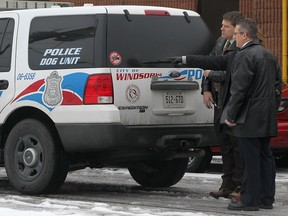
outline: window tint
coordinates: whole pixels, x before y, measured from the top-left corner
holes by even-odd
[[[150,64],[143,64],[143,62],[148,62],[162,60],[168,57],[175,56],[179,56],[191,54],[207,54],[211,51],[214,42],[208,29],[200,17],[190,17],[190,23],[186,20],[184,16],[153,16],[131,15],[131,21],[130,23],[124,15],[109,15],[108,24],[108,49],[107,58],[111,61],[107,63],[113,68],[113,62],[109,56],[111,53],[119,55],[121,60],[120,67],[171,67],[171,64]]]
[[[95,66],[94,56],[95,38],[97,23],[96,15],[78,15],[76,16],[61,16],[39,17],[32,20],[30,29],[29,40],[29,64],[30,68],[39,70],[44,69],[55,69],[78,68],[89,68]]]
[[[10,71],[11,65],[11,60],[12,46],[13,38],[14,24],[14,20],[9,18],[4,18],[6,19],[0,19],[0,72],[6,72]]]

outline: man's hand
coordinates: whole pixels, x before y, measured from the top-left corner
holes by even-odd
[[[236,126],[236,123],[233,123],[229,122],[226,118],[224,122],[229,126],[232,127]]]
[[[203,73],[204,77],[208,77],[211,70],[204,70],[204,75]]]
[[[164,59],[172,62],[171,63],[175,65],[176,66],[179,64],[183,64],[182,60],[182,56],[178,56],[174,57],[169,57]]]
[[[209,109],[213,108],[214,101],[213,98],[212,93],[208,91],[204,91],[203,94],[203,104]]]
[[[178,57],[175,57],[175,58],[172,63],[175,65],[182,64],[183,63],[182,60],[182,56]]]

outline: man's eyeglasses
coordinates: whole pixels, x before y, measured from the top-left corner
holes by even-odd
[[[244,32],[233,32],[233,35],[242,34],[246,33]]]

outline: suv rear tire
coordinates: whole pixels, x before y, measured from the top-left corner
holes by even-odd
[[[200,156],[190,157],[188,163],[186,171],[189,172],[200,173],[205,171],[209,166],[211,162],[213,154],[210,148],[206,148],[201,151],[204,151],[204,156]]]
[[[26,194],[36,194],[53,192],[61,186],[65,180],[68,172],[69,166],[68,158],[55,132],[50,127],[35,119],[25,119],[16,124],[12,129],[8,136],[5,148],[5,154],[4,156],[6,172],[10,182],[16,190]]]
[[[140,167],[134,168],[128,168],[130,174],[136,182],[143,186],[148,187],[169,187],[179,182],[185,174],[188,161],[188,158],[176,158],[178,159],[169,160],[155,161],[147,162],[143,164],[141,164],[142,169],[138,168]]]

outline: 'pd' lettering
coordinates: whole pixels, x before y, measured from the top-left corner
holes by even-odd
[[[203,74],[203,70],[201,69],[194,69],[190,70],[187,70],[188,80],[192,79],[193,80],[197,80],[202,79]]]

